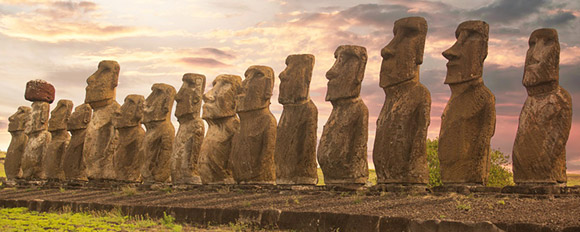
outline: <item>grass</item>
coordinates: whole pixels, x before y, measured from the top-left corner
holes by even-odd
[[[377,183],[377,178],[376,173],[374,169],[369,169],[369,176],[368,181],[372,183],[372,185],[376,185]],[[317,186],[318,185],[325,185],[323,173],[321,169],[319,167],[317,170],[318,180]]]
[[[0,177],[6,177],[4,166],[4,162],[0,162]],[[0,158],[5,158],[6,156],[6,152],[0,151]]]
[[[166,216],[160,220],[145,219],[141,217],[133,217],[125,216],[118,210],[107,212],[77,213],[68,212],[56,213],[42,213],[34,211],[30,211],[26,208],[0,208],[0,227],[4,231],[142,231],[146,230],[161,231],[181,231],[183,227],[174,223],[174,219],[170,216]]]
[[[567,185],[570,186],[580,185],[580,174],[573,174],[569,173],[567,174],[568,180]]]

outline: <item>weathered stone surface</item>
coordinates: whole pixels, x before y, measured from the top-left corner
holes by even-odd
[[[202,97],[205,89],[206,77],[199,74],[187,73],[182,78],[183,84],[175,97],[176,105],[175,115],[178,119],[180,125],[173,145],[173,152],[171,158],[171,177],[173,184],[201,184],[201,179],[199,175],[199,170],[198,163],[200,152],[205,132],[203,121],[200,117],[200,113],[202,102]]]
[[[330,116],[324,127],[318,148],[318,160],[324,175],[326,185],[341,184],[364,184],[368,177],[367,148],[368,126],[368,109],[360,97],[360,91],[367,60],[366,48],[353,45],[341,45],[335,51],[336,60],[333,66],[326,74],[328,85],[326,100],[331,101],[333,108]]]
[[[73,107],[73,102],[69,100],[59,100],[56,107],[51,112],[48,129],[51,134],[51,141],[48,146],[48,150],[43,161],[43,168],[46,179],[59,180],[64,180],[65,178],[64,171],[62,167],[63,157],[65,153],[71,137],[66,128],[67,123],[71,115]]]
[[[49,102],[37,101],[32,103],[32,106],[30,126],[27,131],[28,139],[22,158],[21,164],[22,172],[22,178],[29,180],[38,180],[44,178],[42,166],[42,162],[47,152],[49,144],[51,140],[51,135],[48,131],[49,107],[50,109]]]
[[[239,128],[240,123],[235,111],[235,97],[241,87],[241,77],[236,75],[223,74],[216,77],[212,84],[213,88],[203,95],[203,113],[202,117],[208,124],[208,130],[201,147],[199,162],[199,173],[204,184],[232,184],[234,183],[230,161],[231,148],[233,135]]]
[[[113,119],[113,124],[118,134],[119,139],[117,148],[113,156],[113,163],[116,180],[136,182],[140,181],[141,173],[141,169],[144,163],[142,145],[145,135],[145,131],[141,125],[141,123],[143,116],[145,98],[141,95],[132,94],[127,96],[124,100],[124,103],[116,113]]]
[[[478,185],[486,183],[490,165],[490,141],[495,131],[495,97],[482,81],[483,63],[486,57],[489,25],[482,21],[467,21],[460,24],[456,31],[457,42],[450,48],[443,52],[443,56],[448,59],[445,83],[449,85],[452,94],[443,113],[439,139],[438,152],[439,156],[442,182],[446,184],[455,184]]]
[[[98,70],[87,79],[85,102],[91,105],[93,111],[92,118],[86,130],[83,152],[84,159],[86,166],[86,172],[89,179],[114,179],[115,176],[112,159],[114,153],[118,142],[117,134],[113,125],[112,120],[114,114],[121,106],[115,101],[116,89],[120,68],[119,64],[115,61],[101,61],[98,66]]]
[[[280,73],[280,93],[278,101],[282,104],[284,108],[277,129],[275,154],[276,172],[276,184],[316,184],[317,180],[316,144],[317,140],[317,120],[318,112],[316,107],[309,96],[309,87],[312,76],[312,72],[316,58],[310,54],[289,55],[286,60],[286,69]]]
[[[175,129],[171,121],[171,112],[176,92],[175,88],[167,84],[157,83],[151,87],[152,92],[145,101],[143,123],[147,129],[142,146],[144,153],[144,164],[141,172],[144,183],[159,183],[170,181],[171,170],[170,161],[175,133]]]
[[[28,82],[27,82],[26,86],[25,95],[25,99],[33,102],[37,101],[48,102],[46,103],[51,103],[54,101],[55,97],[55,89],[53,85],[43,80],[38,79],[36,80],[32,80]]]
[[[384,104],[377,120],[377,126],[373,152],[373,160],[377,176],[378,183],[395,184],[427,184],[429,179],[426,150],[426,141],[427,131],[430,121],[430,110],[431,100],[429,90],[419,82],[419,70],[422,63],[427,27],[427,21],[421,17],[408,17],[396,21],[393,29],[394,37],[388,45],[382,49],[381,54],[383,58],[380,74],[380,87],[384,89],[386,95]]]
[[[17,112],[10,116],[8,120],[9,120],[8,131],[11,134],[12,138],[6,154],[4,166],[7,179],[11,181],[17,178],[21,177],[22,172],[21,167],[21,162],[22,158],[28,138],[27,134],[25,132],[28,122],[30,124],[31,108],[26,106],[20,106],[17,111]]]
[[[67,123],[67,129],[71,134],[71,138],[63,158],[62,159],[62,166],[66,180],[74,180],[87,181],[86,166],[84,162],[83,152],[86,130],[91,119],[92,113],[92,109],[89,104],[85,103],[76,107],[74,111],[71,115]]]
[[[276,120],[269,109],[275,78],[272,68],[265,66],[250,66],[245,73],[245,77],[241,88],[236,97],[236,110],[240,118],[240,129],[234,134],[232,145],[231,161],[234,180],[241,184],[275,184],[275,171],[274,154],[276,138]]]
[[[566,90],[559,86],[559,58],[560,48],[556,29],[538,29],[531,34],[526,58],[523,85],[527,88],[528,95],[520,115],[519,124],[513,150],[513,160],[514,182],[521,185],[528,184],[565,184],[567,180],[566,173],[566,144],[570,133],[572,116],[572,100],[570,95]]]

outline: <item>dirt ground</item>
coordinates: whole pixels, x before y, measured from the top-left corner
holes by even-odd
[[[81,202],[112,203],[126,205],[145,205],[211,208],[264,209],[278,209],[284,211],[332,212],[397,217],[426,220],[434,219],[479,222],[488,221],[494,223],[533,223],[550,227],[556,229],[572,226],[580,226],[580,195],[547,196],[530,198],[513,195],[498,194],[480,195],[463,195],[451,193],[445,194],[406,194],[367,192],[310,191],[273,190],[245,189],[226,187],[212,189],[200,189],[185,191],[178,191],[167,189],[155,191],[140,191],[133,188],[125,188],[117,191],[107,190],[92,190],[82,189],[76,190],[54,189],[6,189],[0,190],[0,199],[16,199],[29,200],[36,199]]]

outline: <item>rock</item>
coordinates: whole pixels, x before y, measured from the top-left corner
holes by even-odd
[[[6,153],[4,167],[7,180],[11,181],[21,177],[22,173],[21,166],[21,162],[22,158],[28,138],[27,134],[25,132],[27,125],[30,121],[31,113],[31,108],[26,106],[20,106],[17,111],[17,112],[10,116],[8,120],[9,120],[8,130],[12,137],[10,144]]]
[[[25,95],[25,99],[32,102],[39,101],[50,103],[54,102],[55,96],[55,89],[53,85],[43,80],[39,79],[35,80],[28,81],[26,85]]]
[[[48,146],[48,150],[43,161],[43,167],[46,178],[50,180],[65,180],[65,174],[62,166],[63,160],[63,154],[65,153],[71,137],[66,129],[67,123],[71,115],[73,107],[73,102],[69,100],[60,100],[55,108],[51,112],[51,116],[49,120],[48,130],[51,134],[51,141]]]
[[[113,156],[113,166],[116,180],[132,182],[137,182],[141,180],[141,171],[144,161],[142,147],[142,143],[145,136],[145,131],[141,125],[141,123],[143,116],[145,98],[141,95],[132,94],[127,96],[124,100],[124,103],[116,113],[113,119],[113,124],[119,136],[118,146]]]
[[[315,61],[315,57],[311,54],[289,55],[286,60],[286,69],[280,73],[280,93],[278,101],[284,107],[277,130],[275,154],[276,172],[276,184],[288,184],[313,185],[317,183],[317,168],[316,153],[317,131],[317,120],[318,112],[316,107],[309,96],[309,87],[312,76],[312,72]]]
[[[176,105],[175,117],[176,116],[180,124],[173,146],[173,152],[171,158],[171,177],[173,184],[201,184],[201,179],[199,175],[199,171],[198,162],[201,148],[205,132],[203,121],[200,117],[200,113],[202,102],[202,98],[205,88],[206,76],[198,74],[188,73],[182,77],[183,84],[175,97]]]
[[[42,166],[42,162],[48,150],[48,146],[51,141],[51,135],[48,131],[49,107],[50,109],[49,102],[39,101],[32,102],[32,108],[30,120],[30,126],[27,131],[28,139],[22,158],[21,164],[22,172],[22,178],[29,180],[37,180],[44,179],[44,175]]]
[[[274,154],[276,138],[276,120],[270,111],[269,107],[275,80],[274,72],[270,67],[264,66],[250,66],[245,73],[245,78],[242,84],[241,90],[236,97],[236,110],[240,118],[240,129],[234,134],[232,145],[231,161],[234,180],[240,184],[275,184],[275,173]]]
[[[203,113],[202,117],[208,124],[208,130],[201,147],[199,162],[199,173],[204,184],[232,184],[234,183],[230,161],[230,157],[232,145],[232,140],[234,133],[238,131],[240,122],[235,112],[235,97],[241,87],[241,77],[236,75],[223,74],[216,77],[212,84],[213,88],[203,95]]]
[[[152,92],[145,101],[143,123],[147,129],[142,146],[144,153],[144,165],[141,172],[144,183],[162,183],[170,181],[171,170],[170,161],[175,133],[175,129],[171,121],[171,112],[176,92],[175,88],[167,84],[157,83],[151,87]]]
[[[360,91],[367,60],[366,48],[353,45],[340,45],[335,52],[336,61],[333,66],[326,74],[328,81],[327,87],[326,101],[331,101],[333,108],[330,116],[324,127],[318,148],[318,160],[327,185],[344,184],[364,184],[368,177],[367,148],[368,126],[368,109],[360,97]]]
[[[120,68],[119,64],[115,61],[101,61],[98,66],[98,70],[90,76],[87,80],[85,103],[90,104],[93,111],[92,118],[86,130],[83,152],[86,168],[86,172],[89,179],[100,180],[111,180],[115,178],[115,174],[112,160],[118,141],[118,137],[112,122],[113,114],[121,107],[115,100]]]
[[[535,30],[531,35],[529,41],[530,46],[527,52],[523,82],[528,92],[528,96],[521,111],[517,133],[513,149],[513,162],[514,182],[519,185],[556,184],[565,184],[567,180],[566,173],[566,144],[570,134],[572,115],[572,100],[570,95],[566,90],[559,86],[559,58],[560,48],[556,29],[545,29]]]
[[[419,82],[419,69],[423,59],[423,53],[427,29],[427,21],[421,17],[410,17],[396,20],[394,27],[394,37],[388,45],[382,49],[381,54],[383,58],[380,74],[380,87],[384,89],[386,95],[384,104],[377,120],[377,126],[373,152],[373,160],[377,175],[377,181],[381,184],[428,184],[429,176],[427,164],[426,143],[427,130],[430,122],[430,110],[431,100],[429,90]]]
[[[482,21],[467,21],[460,24],[456,31],[457,42],[450,48],[443,52],[443,56],[449,60],[447,64],[447,75],[444,83],[449,85],[452,94],[443,113],[439,139],[438,152],[439,156],[442,182],[448,184],[485,185],[490,167],[490,140],[495,130],[495,97],[482,81],[483,63],[486,57],[489,25]]]
[[[91,119],[92,111],[90,105],[85,103],[76,107],[74,111],[71,115],[67,123],[67,129],[71,134],[71,138],[65,153],[62,159],[62,166],[66,180],[81,181],[87,181],[86,166],[84,162],[83,152],[86,130]]]

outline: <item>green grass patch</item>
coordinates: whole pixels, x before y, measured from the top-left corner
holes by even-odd
[[[580,174],[574,174],[568,173],[567,176],[568,180],[567,181],[567,185],[570,186],[580,185]]]
[[[6,177],[4,166],[4,162],[2,161],[0,161],[0,177]],[[6,156],[6,152],[2,151],[0,151],[0,158],[5,158]]]
[[[26,208],[0,208],[0,228],[4,231],[142,231],[146,230],[159,231],[181,231],[183,227],[174,223],[174,218],[167,215],[162,220],[158,220],[145,219],[141,217],[131,217],[123,215],[119,210],[114,210],[110,212],[72,213],[73,212],[53,213],[42,213],[34,211],[30,211]]]

